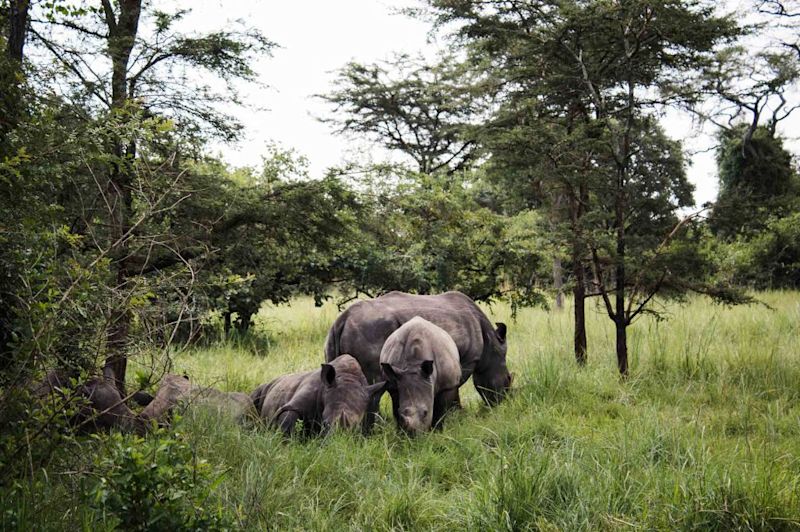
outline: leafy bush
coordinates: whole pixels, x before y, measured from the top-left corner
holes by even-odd
[[[117,521],[115,525],[124,530],[172,531],[183,530],[224,530],[232,527],[232,521],[214,501],[212,493],[221,480],[221,475],[216,476],[207,461],[197,458],[189,444],[180,433],[168,434],[161,429],[147,439],[114,433],[109,436],[107,452],[96,460],[96,480],[88,489],[86,493],[92,506],[102,513],[103,518]]]

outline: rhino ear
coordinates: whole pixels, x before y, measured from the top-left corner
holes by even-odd
[[[507,328],[506,324],[501,322],[496,323],[497,328],[495,332],[499,341],[502,343],[506,343],[506,338]]]
[[[399,379],[399,375],[395,372],[391,365],[387,363],[381,363],[382,371],[387,381],[392,384],[396,383]]]
[[[434,364],[433,360],[424,360],[421,365],[421,372],[423,376],[427,378],[431,376],[433,372]]]
[[[331,387],[335,385],[335,380],[336,372],[334,367],[330,364],[326,363],[321,365],[321,380],[326,386]]]
[[[367,386],[366,389],[367,393],[370,398],[382,395],[386,389],[387,381],[383,381]]]

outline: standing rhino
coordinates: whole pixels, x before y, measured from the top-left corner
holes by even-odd
[[[376,396],[378,401],[384,390],[385,382],[369,385],[357,361],[349,355],[342,355],[330,363],[322,364],[320,369],[303,373],[298,373],[281,376],[270,382],[262,385],[252,392],[251,398],[262,419],[280,428],[286,435],[290,435],[297,421],[302,419],[305,435],[314,435],[336,426],[350,428],[360,423],[369,404]]]
[[[461,372],[460,385],[473,376],[473,382],[482,399],[491,406],[500,401],[511,384],[512,378],[506,366],[506,325],[499,322],[495,330],[490,321],[472,299],[462,293],[453,291],[438,295],[413,295],[400,292],[391,292],[372,300],[354,303],[337,318],[328,333],[325,349],[326,360],[330,362],[343,353],[349,353],[358,360],[368,381],[375,382],[381,379],[380,354],[386,339],[397,329],[415,316],[419,316],[445,330],[453,339],[458,349]],[[371,426],[379,403],[373,402],[370,406],[367,418],[367,427]]]
[[[190,381],[188,377],[174,374],[166,374],[155,396],[150,400],[139,416],[142,421],[147,423],[154,419],[161,424],[168,419],[174,408],[180,404],[189,404],[215,408],[221,414],[228,415],[237,420],[241,420],[254,410],[250,397],[246,394],[238,392],[223,392],[216,389],[194,385]]]
[[[387,388],[392,398],[394,417],[401,428],[412,434],[428,430],[432,427],[438,427],[444,415],[454,403],[461,380],[461,371],[457,346],[449,334],[439,327],[420,317],[414,317],[392,333],[384,344],[380,356],[381,370],[387,382]]]

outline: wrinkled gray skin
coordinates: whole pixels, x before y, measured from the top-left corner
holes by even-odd
[[[97,377],[90,380],[80,386],[77,391],[86,401],[79,410],[76,421],[80,430],[89,431],[107,430],[113,428],[118,428],[124,431],[134,431],[141,434],[145,431],[144,425],[136,415],[125,403],[112,379]]]
[[[397,329],[415,316],[419,316],[443,329],[452,337],[458,349],[461,371],[461,385],[472,376],[474,385],[482,398],[488,405],[494,405],[502,399],[511,385],[512,377],[506,365],[506,325],[498,322],[496,331],[486,316],[470,298],[462,293],[453,291],[437,295],[413,295],[400,292],[391,292],[372,300],[357,302],[344,311],[335,321],[328,333],[325,350],[326,361],[330,362],[343,353],[349,353],[358,360],[368,381],[375,382],[381,379],[380,354],[386,339]],[[378,403],[374,402],[370,406],[365,426],[368,430],[374,421],[374,414],[378,409]]]
[[[315,435],[335,427],[349,428],[360,424],[370,402],[375,396],[380,397],[384,390],[384,382],[369,386],[356,360],[350,356],[345,354],[328,364],[322,364],[321,368],[314,371],[285,375],[258,387],[250,396],[262,419],[279,428],[287,435],[291,434],[297,421],[302,419],[304,434]]]
[[[415,317],[404,324],[389,336],[381,350],[380,361],[383,375],[387,382],[387,388],[392,398],[394,416],[400,428],[411,434],[426,431],[432,427],[440,427],[442,418],[454,404],[461,381],[461,371],[457,346],[449,334],[439,327],[420,317]]]
[[[71,405],[78,405],[78,410],[69,422],[80,432],[95,432],[117,428],[124,431],[134,431],[140,434],[144,433],[145,428],[143,423],[125,403],[114,383],[113,373],[107,372],[106,375],[93,377],[81,383],[75,383],[75,379],[79,378],[80,372],[59,369],[49,371],[42,380],[30,387],[34,397],[40,401],[49,403],[51,408],[58,410],[67,409]]]
[[[149,423],[154,420],[162,424],[167,422],[174,409],[180,405],[197,405],[216,409],[221,414],[240,420],[249,414],[254,413],[253,404],[249,396],[239,392],[224,392],[211,388],[193,385],[187,376],[168,374],[164,377],[157,393],[142,411],[139,416],[143,422]]]
[[[255,414],[252,402],[248,394],[236,392],[226,393],[214,389],[192,385],[186,376],[166,375],[156,396],[152,397],[143,392],[134,392],[133,397],[139,404],[146,403],[146,408],[138,415],[127,406],[114,383],[113,374],[107,374],[101,377],[95,377],[77,386],[73,393],[69,389],[71,382],[65,372],[53,371],[47,374],[41,383],[32,388],[32,392],[41,400],[67,401],[70,395],[83,401],[79,409],[72,421],[80,430],[88,432],[116,428],[127,432],[131,431],[141,434],[145,434],[154,420],[161,424],[166,422],[175,406],[182,404],[196,404],[215,408],[222,414],[229,415],[238,420],[249,414]]]

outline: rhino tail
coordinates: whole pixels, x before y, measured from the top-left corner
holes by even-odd
[[[329,330],[328,333],[325,344],[325,358],[326,362],[330,362],[342,354],[340,349],[341,341],[341,337],[346,321],[345,314],[341,314],[335,321]]]
[[[250,397],[256,409],[257,414],[260,416],[265,398],[270,388],[271,388],[272,382],[265,384],[263,384],[256,388],[250,395]]]

